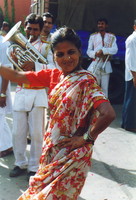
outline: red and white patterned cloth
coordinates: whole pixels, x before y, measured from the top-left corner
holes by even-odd
[[[97,116],[92,108],[96,108],[99,104],[107,100],[102,92],[95,79],[91,74],[85,70],[81,70],[70,74],[63,78],[62,72],[57,69],[54,70],[43,70],[36,74],[31,72],[27,73],[27,77],[32,85],[38,85],[51,86],[52,89],[49,95],[50,119],[48,129],[44,136],[44,141],[42,154],[40,160],[40,165],[36,175],[30,178],[29,188],[22,195],[18,200],[58,200],[76,200],[78,197],[84,184],[85,179],[91,163],[90,159],[92,154],[92,144],[87,144],[82,147],[75,149],[71,151],[70,148],[64,148],[60,149],[57,145],[57,143],[61,137],[71,137],[75,136],[75,133],[78,128],[85,126],[85,120],[90,110],[93,110],[90,117],[94,115],[96,120]]]

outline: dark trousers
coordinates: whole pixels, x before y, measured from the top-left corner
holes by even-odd
[[[126,81],[125,90],[125,94],[123,107],[122,116],[122,128],[127,129],[136,129],[136,89],[133,84],[133,83],[132,79],[131,81]]]

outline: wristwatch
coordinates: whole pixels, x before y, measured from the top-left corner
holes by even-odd
[[[0,97],[6,97],[6,94],[2,93],[1,92]]]
[[[90,135],[87,133],[85,133],[83,137],[86,142],[89,143],[93,144],[94,146],[94,139],[88,136]]]

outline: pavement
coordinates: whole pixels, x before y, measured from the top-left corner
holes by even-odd
[[[78,200],[136,200],[136,133],[126,131],[120,127],[121,121],[122,105],[113,105],[117,116],[110,126],[100,135],[95,143],[94,148],[92,159],[92,165],[89,172],[84,186]],[[0,159],[0,200],[16,200],[21,194],[21,193],[27,189],[28,185],[26,174],[15,178],[10,178],[9,175],[10,170],[14,167],[14,156],[13,154],[6,157]],[[13,121],[11,115],[7,115],[7,119],[11,129]],[[12,98],[14,98],[14,84],[12,87]],[[29,155],[29,144],[27,147],[27,152]]]

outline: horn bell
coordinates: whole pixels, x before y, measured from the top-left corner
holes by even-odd
[[[20,21],[13,26],[13,27],[7,34],[4,38],[2,42],[5,43],[3,42],[10,41],[11,43],[15,43],[22,47],[24,50],[26,45],[26,44],[28,41],[22,33],[20,33],[19,29],[21,25],[22,22]]]

